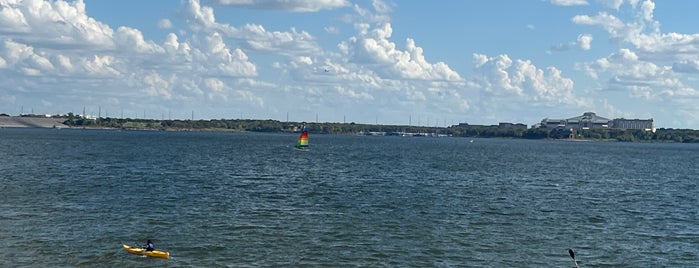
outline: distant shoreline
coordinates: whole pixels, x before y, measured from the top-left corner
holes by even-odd
[[[519,126],[485,125],[476,125],[462,124],[444,127],[437,127],[401,125],[377,125],[350,123],[285,122],[274,120],[230,119],[195,120],[166,120],[119,118],[85,118],[70,114],[66,116],[9,116],[3,113],[0,117],[0,128],[52,128],[122,130],[171,131],[236,132],[298,133],[303,126],[307,126],[310,134],[330,134],[376,136],[440,137],[489,138],[504,138],[538,140],[549,140],[579,142],[593,141],[610,142],[654,142],[699,143],[699,130],[681,129],[669,129],[659,128],[654,132],[641,130],[607,129],[585,129],[572,132],[564,128],[528,128]]]

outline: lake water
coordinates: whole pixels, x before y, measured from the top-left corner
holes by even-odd
[[[292,149],[298,134],[128,131],[102,130],[0,129],[0,262],[0,267],[483,267],[571,267],[573,263],[566,250],[573,247],[580,267],[699,267],[699,144],[575,142],[483,139],[407,137],[371,137],[310,134],[311,152],[300,152]],[[140,257],[121,250],[122,244],[142,244],[152,238],[157,248],[171,252],[169,260]]]

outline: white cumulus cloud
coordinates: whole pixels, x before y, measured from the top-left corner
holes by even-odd
[[[170,33],[161,44],[145,38],[142,32],[136,28],[121,26],[115,30],[87,15],[84,1],[55,1],[33,0],[2,2],[0,13],[0,78],[12,77],[12,88],[25,88],[24,95],[49,90],[56,92],[56,99],[72,99],[76,93],[86,98],[113,100],[112,103],[140,103],[159,100],[178,101],[221,91],[221,86],[211,86],[211,79],[217,79],[223,83],[257,76],[257,66],[250,62],[245,52],[238,48],[230,48],[221,35],[210,8],[202,7],[195,13],[185,13],[201,22],[209,22],[196,24],[194,30],[214,28],[181,40],[175,33]],[[36,79],[28,76],[39,76],[56,78],[59,82],[37,88]],[[163,19],[159,23],[162,28],[172,27],[168,19]],[[60,105],[64,101],[54,101],[53,105]],[[192,1],[190,5],[197,6],[198,1]],[[236,94],[225,91],[221,94]]]
[[[375,71],[388,78],[397,78],[425,80],[463,81],[460,75],[443,62],[434,63],[429,63],[424,57],[422,48],[416,45],[414,40],[410,38],[406,40],[406,50],[400,50],[390,39],[392,32],[391,25],[387,23],[379,27],[365,31],[359,36],[342,43],[341,45],[353,62],[373,66]]]
[[[578,36],[577,43],[581,50],[590,50],[591,48],[591,43],[593,39],[592,35],[588,34],[582,34]]]
[[[602,80],[605,84],[600,87],[604,89],[622,92],[633,98],[639,99],[649,104],[663,105],[672,104],[676,113],[693,113],[697,111],[696,103],[699,98],[699,91],[695,89],[696,80],[691,76],[699,72],[699,34],[693,33],[687,34],[671,32],[666,33],[661,30],[660,23],[654,19],[655,2],[648,0],[637,0],[629,2],[615,1],[605,1],[607,5],[618,10],[619,16],[630,13],[631,17],[627,19],[622,19],[612,14],[601,12],[594,16],[580,15],[573,17],[572,21],[577,24],[601,27],[609,34],[610,40],[622,47],[607,57],[577,65],[592,78]],[[685,116],[687,122],[697,121],[690,116]]]
[[[171,29],[173,25],[172,26],[172,22],[168,19],[162,19],[158,21],[158,28],[163,29]]]
[[[33,1],[21,1],[5,3],[0,12],[0,32],[7,36],[28,44],[33,45],[38,43],[82,47],[86,45],[97,45],[105,47],[112,47],[112,31],[110,27],[87,16],[85,9],[85,3],[81,0],[72,2],[35,0]],[[23,35],[23,33],[29,33],[33,35]]]
[[[170,83],[165,79],[161,77],[161,75],[153,71],[143,76],[143,84],[146,86],[144,90],[147,95],[152,96],[156,96],[168,99],[172,98],[171,88],[170,87]]]
[[[217,33],[226,37],[231,38],[241,43],[245,48],[250,50],[268,53],[277,53],[292,56],[300,54],[313,53],[319,53],[321,50],[319,46],[315,41],[315,37],[304,31],[297,31],[293,28],[289,31],[267,31],[264,26],[257,24],[247,24],[237,27],[222,23],[216,21],[213,8],[206,6],[202,6],[198,0],[190,0],[185,7],[185,11],[186,19],[190,26],[195,32],[209,35],[213,33]]]
[[[582,105],[588,104],[588,100],[576,97],[574,93],[574,82],[569,78],[563,77],[561,71],[554,67],[548,67],[544,69],[540,69],[529,61],[521,60],[511,60],[508,55],[500,55],[493,57],[488,57],[482,54],[473,54],[474,69],[475,67],[472,84],[484,89],[494,95],[506,97],[516,96],[521,99],[529,101],[538,102],[547,105],[563,104]]]
[[[699,97],[699,92],[686,85],[681,80],[672,70],[674,68],[667,66],[659,66],[654,63],[640,59],[638,55],[629,49],[622,49],[606,58],[603,58],[591,63],[586,63],[585,68],[592,78],[598,78],[601,73],[609,74],[608,88],[614,90],[624,90],[629,92],[633,97],[640,97],[648,99],[657,97],[668,96],[690,96]]]
[[[564,6],[574,6],[587,5],[589,4],[587,0],[551,0],[551,3],[555,5]]]
[[[281,10],[295,12],[315,12],[326,9],[335,9],[350,6],[350,2],[346,0],[258,0],[254,1],[250,0],[215,0],[215,2],[221,5],[238,6],[259,9]]]

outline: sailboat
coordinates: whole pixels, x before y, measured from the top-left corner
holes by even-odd
[[[308,134],[305,124],[302,129],[302,132],[299,137],[296,143],[295,147],[297,150],[304,151],[309,151],[308,144]]]

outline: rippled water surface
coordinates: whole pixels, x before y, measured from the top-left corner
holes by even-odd
[[[486,139],[403,137],[375,137],[310,135],[311,152],[294,151],[296,135],[210,132],[167,132],[90,130],[0,129],[0,267],[9,267],[389,267],[572,267],[567,248],[575,249],[580,267],[696,267],[699,263],[699,145],[680,144],[573,142]],[[171,260],[144,258],[122,251],[121,244],[143,244],[146,239],[153,239],[157,247],[171,252]]]

